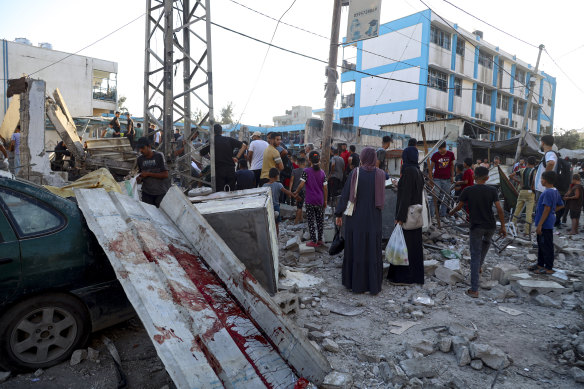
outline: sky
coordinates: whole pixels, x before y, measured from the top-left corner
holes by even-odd
[[[262,69],[267,46],[213,26],[212,32],[213,53],[214,103],[217,112],[231,101],[234,108],[234,120],[250,125],[273,125],[272,117],[283,114],[294,105],[307,105],[315,109],[324,107],[325,64],[271,48]],[[451,0],[454,4],[492,24],[535,45],[544,44],[561,69],[544,52],[539,68],[558,79],[554,129],[584,129],[582,110],[584,96],[584,36],[579,28],[582,22],[584,2],[572,0],[553,3],[541,0],[505,0],[473,1]],[[49,41],[55,50],[75,52],[115,30],[126,23],[144,14],[146,7],[145,0],[101,0],[97,2],[85,0],[0,0],[0,38],[11,40],[24,36],[36,44]],[[135,116],[142,116],[145,18],[142,18],[78,54],[118,62],[118,94],[127,97],[126,105]],[[326,37],[330,36],[333,0],[236,0],[277,19],[292,5],[282,20]],[[423,0],[438,14],[468,31],[483,30],[485,40],[535,66],[538,50],[506,35],[469,16],[442,0]],[[211,0],[212,21],[265,41],[270,41],[276,25],[275,21],[256,14],[228,0]],[[324,60],[328,58],[329,43],[326,39],[280,24],[274,37],[274,44]],[[382,24],[427,8],[420,0],[382,0],[381,20]],[[346,30],[347,7],[343,7],[341,38]],[[193,110],[200,108],[194,103]]]

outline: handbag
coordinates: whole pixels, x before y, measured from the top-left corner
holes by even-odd
[[[354,212],[355,203],[349,200],[347,206],[347,207],[344,213],[347,216],[352,216]],[[359,177],[359,168],[356,168],[356,173],[354,174],[357,174],[355,186],[355,202],[357,198],[357,192]]]
[[[409,206],[406,219],[402,226],[403,230],[411,230],[418,229],[423,227],[423,219],[422,215],[423,209],[423,204],[415,204],[410,206]]]
[[[345,242],[344,238],[342,237],[340,228],[336,227],[335,226],[336,230],[333,241],[329,249],[329,255],[336,255],[340,253],[344,250],[344,246]]]

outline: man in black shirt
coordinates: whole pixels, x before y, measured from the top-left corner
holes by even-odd
[[[247,148],[245,144],[233,138],[222,136],[222,128],[220,124],[215,124],[213,128],[214,132],[215,161],[216,187],[216,191],[225,191],[227,186],[229,187],[228,191],[235,190],[236,186],[235,169],[235,165],[244,153]],[[207,156],[210,152],[210,146],[208,145],[200,150],[200,156]],[[239,149],[236,156],[234,156],[234,150]]]
[[[137,145],[140,155],[137,160],[138,167],[140,174],[138,177],[138,183],[142,183],[142,201],[159,207],[161,202],[171,185],[168,170],[166,166],[163,154],[157,151],[152,150],[150,142],[145,136],[137,140]]]
[[[466,293],[469,297],[478,298],[479,276],[483,263],[490,246],[492,237],[495,233],[496,225],[495,218],[492,210],[493,204],[495,205],[501,225],[500,230],[500,235],[506,236],[504,212],[500,204],[496,188],[484,184],[489,178],[489,170],[484,167],[477,167],[474,172],[475,178],[475,185],[467,187],[462,191],[457,206],[450,212],[450,216],[461,210],[464,205],[468,204],[470,223],[471,287]]]
[[[126,117],[127,121],[126,128],[126,133],[125,135],[129,140],[132,149],[134,149],[134,140],[135,134],[134,123],[129,112],[126,112]]]
[[[110,124],[111,124],[114,131],[112,137],[120,137],[121,135],[121,128],[119,120],[120,114],[119,110],[115,112],[115,117],[111,120]]]

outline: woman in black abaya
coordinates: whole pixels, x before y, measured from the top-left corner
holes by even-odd
[[[424,184],[424,178],[419,168],[418,157],[418,151],[415,145],[417,140],[411,139],[408,147],[403,151],[402,158],[403,162],[402,169],[402,173],[398,185],[398,189],[396,209],[396,223],[403,224],[406,220],[409,206],[416,204],[422,204],[422,200]],[[390,266],[388,278],[394,284],[424,284],[424,268],[422,228],[412,230],[405,230],[403,231],[408,253],[409,266]]]

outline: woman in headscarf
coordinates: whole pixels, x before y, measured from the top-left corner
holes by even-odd
[[[398,190],[396,208],[396,224],[402,225],[406,222],[409,206],[416,204],[422,204],[422,200],[424,184],[424,179],[419,167],[418,156],[418,150],[415,145],[418,142],[414,139],[410,139],[408,146],[402,153],[402,170],[400,179],[398,183]],[[388,278],[393,284],[403,285],[418,284],[424,284],[424,267],[422,229],[421,227],[417,229],[403,231],[408,253],[409,266],[390,266]]]
[[[342,282],[345,287],[356,293],[368,292],[374,296],[381,291],[383,277],[382,248],[382,212],[384,200],[386,173],[376,167],[377,157],[374,148],[365,148],[360,155],[361,166],[352,170],[348,177],[339,202],[335,210],[336,224],[341,227],[343,223],[343,215],[350,201],[354,206],[352,216],[346,216],[344,235],[345,240],[344,257],[342,272]]]

